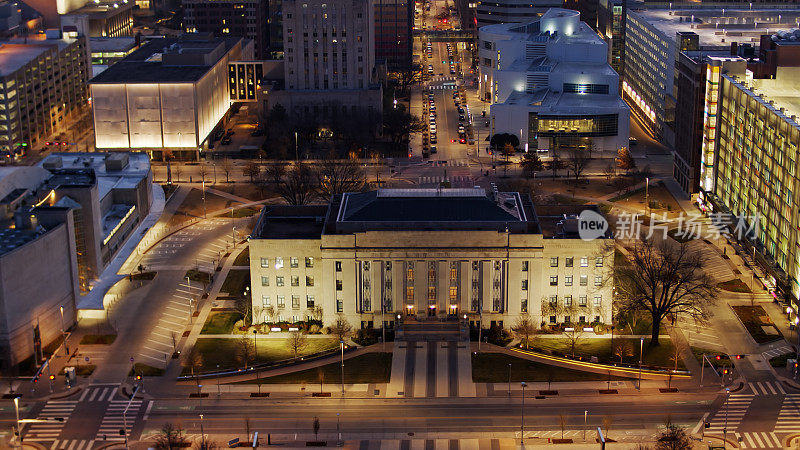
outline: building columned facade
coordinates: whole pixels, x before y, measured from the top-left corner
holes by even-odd
[[[479,30],[479,92],[484,99],[491,102],[492,133],[509,133],[518,136],[525,150],[534,150],[555,155],[564,150],[584,150],[592,146],[594,150],[616,153],[619,149],[628,145],[629,131],[629,110],[619,95],[619,77],[608,63],[608,44],[581,20],[578,12],[564,9],[550,9],[540,19],[524,24],[506,24],[486,26]]]
[[[468,319],[472,325],[511,327],[522,316],[529,316],[538,325],[611,323],[612,289],[608,280],[613,260],[608,238],[584,241],[577,236],[577,208],[573,206],[551,206],[538,215],[529,197],[518,193],[487,192],[477,189],[442,189],[386,190],[338,195],[325,206],[266,206],[250,239],[252,299],[255,320],[267,322],[307,320],[320,307],[325,326],[342,313],[355,327],[392,327],[398,318]]]

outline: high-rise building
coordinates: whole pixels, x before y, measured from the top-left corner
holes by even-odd
[[[185,0],[182,4],[185,9],[184,22],[184,27],[187,32],[210,32],[219,37],[231,36],[236,37],[241,37],[253,40],[255,57],[259,59],[275,59],[273,54],[276,44],[280,48],[281,42],[272,42],[271,37],[272,28],[281,28],[280,22],[276,23],[268,20],[276,16],[270,14],[270,5],[268,0]]]
[[[593,206],[560,206],[534,207],[529,195],[512,192],[487,192],[479,188],[460,189],[392,189],[335,195],[328,205],[306,206],[272,205],[264,208],[250,238],[250,263],[254,322],[296,322],[309,319],[321,306],[323,324],[329,325],[340,313],[357,328],[392,327],[398,317],[409,318],[468,319],[470,323],[509,328],[522,316],[528,316],[533,324],[571,324],[582,325],[611,323],[612,289],[605,281],[613,267],[613,254],[607,254],[608,235],[590,241],[579,238],[577,213]]]
[[[80,116],[88,105],[86,83],[91,73],[88,64],[88,58],[85,38],[81,36],[73,39],[61,38],[59,30],[50,30],[45,34],[14,38],[0,42],[0,106],[4,111],[0,136],[0,151],[18,154],[25,148],[40,144],[50,136],[65,130],[73,117]]]
[[[797,85],[800,67],[777,67],[775,79],[751,79],[747,73],[730,73],[718,75],[719,85],[716,136],[716,159],[713,166],[713,186],[703,185],[707,189],[701,197],[701,202],[710,210],[721,215],[729,223],[742,229],[753,256],[766,273],[762,281],[767,288],[774,289],[777,297],[790,299],[796,312],[800,289],[800,252],[797,247],[800,242],[800,216],[796,212],[800,206],[800,171],[797,164],[800,159],[800,90]]]
[[[382,92],[377,80],[375,57],[375,26],[373,0],[283,0],[284,60],[284,90],[276,90],[270,94],[270,104],[280,104],[293,116],[312,115],[318,119],[346,112],[378,113],[382,112]]]
[[[479,0],[476,6],[476,11],[475,15],[477,29],[487,25],[509,23],[524,23],[529,22],[539,17],[550,8],[558,8],[563,7],[564,3],[560,0]]]
[[[600,0],[597,9],[597,31],[603,39],[607,42],[609,49],[608,61],[612,68],[622,77],[623,73],[624,43],[624,32],[625,28],[624,23],[626,12],[626,2],[623,0]]]
[[[619,77],[607,63],[608,46],[588,25],[580,21],[579,12],[562,9],[551,9],[539,19],[523,24],[505,24],[485,26],[479,30],[479,49],[480,65],[479,91],[484,99],[492,102],[491,109],[492,133],[509,133],[518,136],[525,150],[556,154],[561,150],[580,149],[613,152],[628,145],[629,133],[629,110],[619,95]]]
[[[375,40],[375,60],[384,60],[389,70],[406,68],[411,65],[413,46],[413,38],[412,33],[414,0],[374,0]]]

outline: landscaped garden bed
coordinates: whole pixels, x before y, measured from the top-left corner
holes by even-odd
[[[780,332],[771,320],[762,306],[730,306],[757,344],[763,344],[776,341],[783,338]]]

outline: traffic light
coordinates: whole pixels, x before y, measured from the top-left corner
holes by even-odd
[[[52,373],[49,377],[49,378],[51,381],[55,379],[55,375],[53,374]]]
[[[746,355],[741,354],[737,354],[739,355],[736,355],[736,359],[739,360],[745,358]]]
[[[720,355],[716,355],[716,360],[718,360],[718,361],[722,359],[722,356]]]
[[[710,428],[710,422],[706,422],[708,421],[704,422],[704,428]]]
[[[137,380],[135,381],[140,381],[142,380],[142,376],[139,374],[137,374],[135,378]]]
[[[728,375],[730,371],[730,370],[726,368],[724,369],[723,370],[723,375]]]

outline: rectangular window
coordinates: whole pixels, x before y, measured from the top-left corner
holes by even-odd
[[[314,261],[313,257],[306,257],[305,260],[305,267],[308,268],[313,268],[314,266]]]
[[[267,276],[261,276],[261,285],[264,286],[269,286],[269,277]]]
[[[275,260],[275,267],[276,269],[280,269],[283,268],[283,257],[276,257]]]
[[[580,275],[580,286],[587,286],[588,284],[588,276],[586,275]]]
[[[555,276],[550,276],[550,286],[557,286],[558,284],[558,277],[557,275]]]
[[[573,267],[573,262],[574,258],[572,257],[566,257],[565,260],[565,267]]]
[[[286,307],[285,306],[285,298],[286,297],[278,295],[280,296],[277,296],[277,307],[280,308]]]
[[[310,287],[314,286],[314,278],[310,276],[306,276],[306,286]]]
[[[527,272],[529,267],[529,262],[527,261],[522,261],[522,270],[523,272]]]
[[[568,295],[564,297],[564,302],[565,306],[570,307],[572,306],[572,296],[570,295]]]
[[[564,319],[564,324],[568,324],[567,325],[571,323],[571,317],[569,316],[565,316]]]
[[[262,257],[260,259],[260,264],[262,268],[268,268],[269,266],[269,262],[268,258]]]
[[[556,305],[557,303],[557,296],[555,295],[551,295],[549,299],[550,304],[552,305]]]
[[[523,291],[527,291],[528,289],[528,280],[522,280],[521,284],[521,288]]]
[[[298,287],[299,285],[299,276],[291,276],[291,286],[294,287]]]
[[[586,316],[579,316],[579,323],[586,323]]]
[[[550,317],[549,315],[549,320],[550,324],[556,324],[556,320],[557,320],[555,315],[551,315]]]
[[[267,307],[271,305],[269,296],[262,296],[262,305],[263,307]]]
[[[600,276],[595,276],[595,283],[594,281],[595,286],[602,286],[602,277]]]
[[[588,267],[588,257],[584,256],[580,258],[580,267]]]
[[[603,267],[603,257],[596,257],[595,264],[596,267]]]
[[[306,304],[307,302],[307,308],[314,308],[315,306],[315,298],[313,295],[309,295],[308,294]]]
[[[300,297],[296,295],[294,295],[291,297],[292,303],[292,308],[295,309],[299,309],[300,305]]]
[[[573,282],[573,276],[571,275],[566,275],[564,280],[565,282],[565,286],[570,287],[568,286],[572,286]]]
[[[285,286],[284,285],[284,277],[282,276],[277,276],[276,279],[276,286],[281,287]]]
[[[299,258],[295,257],[290,257],[290,267],[293,268],[298,268],[299,264]]]
[[[341,272],[342,270],[342,262],[340,261],[335,261],[335,271],[337,272]]]
[[[597,307],[601,307],[602,303],[602,296],[600,295],[595,295],[594,298],[594,306]]]
[[[458,291],[458,287],[456,286],[450,286],[449,289],[449,297],[451,302],[455,301],[457,297]]]
[[[339,313],[343,312],[343,302],[341,299],[337,299],[336,302],[336,312]]]
[[[550,267],[558,267],[558,257],[551,257],[550,260]]]
[[[342,291],[343,287],[342,282],[341,280],[336,280],[336,291]]]
[[[579,306],[583,307],[587,306],[587,296],[579,296]]]

